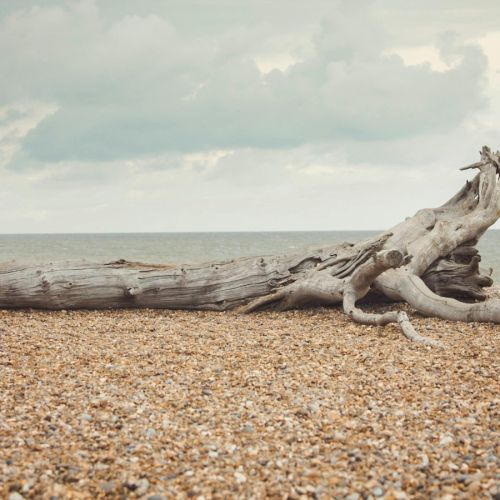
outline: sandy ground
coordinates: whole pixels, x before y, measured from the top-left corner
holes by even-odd
[[[251,314],[155,311],[60,312],[0,311],[0,496],[14,500],[22,498],[60,498],[141,497],[156,500],[163,498],[369,498],[498,498],[499,390],[499,326],[466,324],[432,320],[412,315],[418,331],[446,343],[447,350],[412,344],[393,326],[382,328],[354,325],[337,310],[315,309],[310,311]]]

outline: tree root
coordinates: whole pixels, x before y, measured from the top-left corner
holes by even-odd
[[[256,298],[245,305],[238,307],[237,312],[248,313],[266,309],[272,309],[281,311],[313,304],[320,305],[332,305],[342,302],[345,285],[352,273],[368,261],[374,254],[382,249],[387,240],[391,237],[393,233],[385,233],[375,238],[355,245],[345,244],[341,247],[339,252],[331,255],[313,268],[308,270],[297,279],[263,296]]]
[[[412,326],[406,312],[391,311],[381,314],[367,313],[356,307],[356,302],[367,294],[374,280],[388,269],[397,268],[409,261],[409,257],[396,250],[387,250],[374,253],[373,247],[371,254],[356,257],[353,261],[362,262],[348,279],[342,279],[329,275],[332,271],[328,269],[316,270],[311,272],[305,277],[283,287],[274,292],[255,299],[236,310],[241,313],[249,313],[270,308],[281,311],[304,306],[313,303],[317,305],[330,305],[342,302],[344,311],[357,323],[369,325],[384,326],[390,323],[398,323],[403,334],[410,340],[423,344],[433,346],[443,346],[440,342],[419,335]]]
[[[444,348],[446,346],[439,341],[422,336],[416,332],[407,315],[403,310],[398,313],[398,318],[397,320],[405,337],[414,342],[434,347],[440,347]]]
[[[384,326],[390,323],[398,323],[405,337],[413,341],[427,345],[434,346],[443,346],[440,342],[429,339],[418,334],[413,327],[406,313],[402,312],[392,311],[380,314],[367,313],[356,307],[356,301],[365,296],[374,280],[388,269],[400,267],[407,260],[398,250],[387,250],[375,254],[372,259],[361,266],[354,272],[348,284],[344,293],[343,306],[344,312],[350,316],[357,323],[380,326]]]
[[[323,271],[310,273],[309,275],[270,294],[257,298],[245,305],[238,308],[237,311],[241,313],[248,313],[271,308],[275,310],[282,311],[305,306],[310,304],[321,305],[332,305],[342,302],[343,292],[345,282],[335,277],[330,276],[328,269]]]
[[[470,322],[487,322],[500,323],[500,299],[491,299],[478,303],[465,303],[451,298],[439,296],[430,290],[422,280],[422,279],[415,275],[409,274],[400,278],[397,288],[401,299],[405,301],[416,310],[425,316],[436,317],[447,320]]]

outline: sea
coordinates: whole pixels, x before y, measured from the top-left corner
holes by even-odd
[[[121,259],[151,263],[193,263],[211,261],[222,261],[238,257],[276,254],[295,253],[308,248],[348,241],[355,242],[381,233],[382,231],[280,231],[275,232],[230,232],[134,233],[64,234],[0,234],[0,262],[37,263],[84,259],[88,261],[104,262]],[[490,230],[482,238],[478,246],[482,259],[481,265],[486,268],[491,267],[494,271],[493,277],[500,280],[500,230]]]

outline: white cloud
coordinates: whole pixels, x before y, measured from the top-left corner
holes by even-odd
[[[482,78],[486,68],[486,61],[479,47],[458,42],[443,44],[440,48],[442,58],[452,54],[461,60],[444,71],[434,71],[431,66],[409,66],[400,58],[386,56],[389,38],[376,10],[369,3],[344,2],[335,7],[321,20],[311,36],[309,49],[299,58],[282,51],[291,42],[287,36],[276,36],[267,25],[227,27],[218,37],[200,38],[187,36],[176,29],[168,18],[155,13],[144,15],[118,15],[110,19],[104,19],[96,3],[86,1],[57,8],[33,8],[14,13],[2,20],[0,44],[3,48],[0,69],[7,76],[0,85],[2,95],[18,99],[37,99],[56,103],[60,109],[30,133],[24,142],[24,150],[35,161],[85,160],[94,161],[156,155],[171,151],[195,151],[214,149],[293,147],[312,142],[378,139],[390,139],[452,129],[484,105]]]
[[[0,7],[0,222],[0,231],[116,231],[386,228],[419,208],[442,202],[465,180],[457,168],[476,159],[476,151],[484,142],[498,148],[500,100],[500,32],[490,18],[499,4],[485,0],[474,3],[456,0],[410,2],[404,8],[395,0],[357,2],[324,0],[291,4],[284,1],[227,2],[93,1],[67,2],[51,0],[38,7],[30,0],[4,1]]]
[[[421,46],[417,46],[397,48],[387,50],[385,53],[389,56],[393,54],[399,55],[403,60],[405,64],[409,66],[428,65],[434,71],[442,72],[450,70],[453,66],[457,65],[448,64],[442,59],[438,48],[430,45],[423,45]]]
[[[259,56],[255,56],[254,60],[260,72],[264,74],[270,73],[271,71],[276,70],[283,72],[287,70],[288,68],[301,61],[297,59],[290,54],[286,53],[274,53],[272,54],[267,54]]]
[[[46,103],[24,101],[16,101],[0,108],[0,167],[7,165],[22,148],[22,141],[30,131],[35,129],[41,121],[57,111],[57,106]]]

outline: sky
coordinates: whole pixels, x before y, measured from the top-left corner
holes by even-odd
[[[1,0],[0,13],[0,233],[314,230],[385,229],[425,207],[438,206],[452,196],[472,173],[458,168],[478,160],[482,144],[500,149],[500,3],[496,0],[272,0],[81,0]]]

